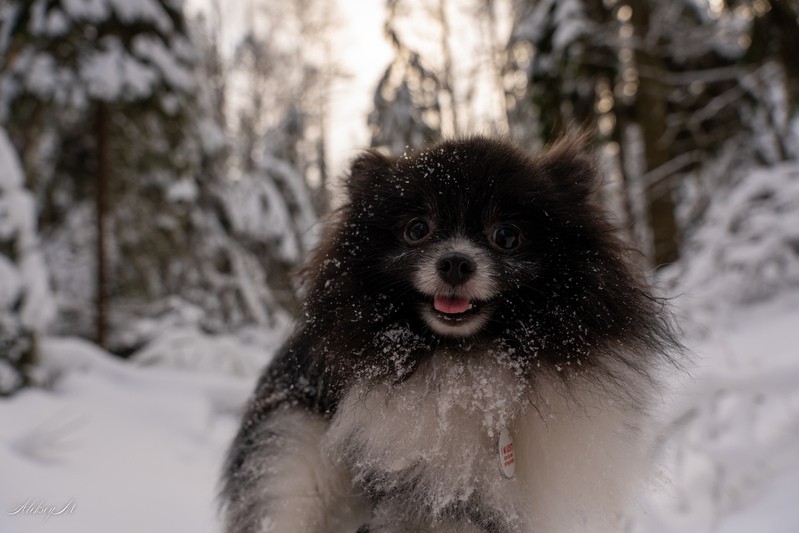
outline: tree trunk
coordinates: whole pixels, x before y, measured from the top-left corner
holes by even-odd
[[[666,108],[667,94],[662,82],[653,75],[639,76],[639,84],[635,98],[634,111],[643,136],[647,172],[659,167],[670,160],[671,156],[667,146],[663,146],[662,138],[666,128]],[[656,267],[674,262],[679,258],[678,231],[675,215],[673,180],[667,177],[656,186],[646,188],[647,219],[651,230],[652,240],[651,246],[652,254],[651,260]],[[629,3],[633,9],[631,21],[635,30],[637,44],[635,48],[635,61],[639,72],[662,72],[664,68],[659,58],[648,49],[646,41],[650,26],[650,7],[646,1]]]
[[[454,78],[452,52],[450,44],[450,28],[447,10],[447,4],[446,0],[439,0],[438,7],[438,16],[441,27],[441,32],[440,45],[443,58],[443,70],[441,79],[442,83],[441,92],[446,95],[449,101],[449,114],[451,131],[448,135],[457,135],[461,133],[460,128],[456,97],[454,93],[453,82]]]
[[[108,212],[108,201],[107,197],[109,180],[108,157],[108,111],[106,102],[96,102],[95,127],[94,131],[96,154],[96,229],[97,233],[96,244],[96,294],[95,339],[98,345],[105,347],[107,342],[108,324],[108,311],[106,241],[106,232]]]

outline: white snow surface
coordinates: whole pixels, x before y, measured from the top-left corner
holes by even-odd
[[[769,533],[799,531],[799,421],[799,293],[793,291],[770,301],[718,315],[694,330],[704,330],[702,337],[688,340],[697,360],[685,382],[674,387],[665,404],[665,427],[660,453],[661,473],[636,513],[631,530],[636,533],[717,532],[728,533],[750,531]]]
[[[251,380],[211,374],[200,375],[162,368],[143,368],[115,360],[91,344],[75,339],[47,339],[41,344],[49,371],[62,374],[51,391],[26,390],[9,401],[0,401],[0,468],[4,482],[0,484],[0,530],[5,533],[88,532],[112,531],[122,533],[190,531],[200,533],[219,531],[215,501],[216,486],[225,448],[237,425],[236,410],[242,405],[252,386]],[[61,509],[73,501],[75,510],[49,517],[27,513],[9,514],[30,501]]]
[[[758,168],[747,171],[744,179],[730,190],[719,190],[713,203],[708,210],[701,228],[693,236],[685,250],[690,260],[679,264],[671,274],[679,279],[679,291],[685,295],[683,308],[693,318],[703,313],[712,315],[799,289],[799,163],[787,162],[767,168]]]

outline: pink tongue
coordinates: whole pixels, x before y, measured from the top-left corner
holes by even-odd
[[[449,314],[456,314],[463,313],[470,309],[471,305],[469,299],[462,298],[439,296],[434,296],[434,308],[439,311]]]

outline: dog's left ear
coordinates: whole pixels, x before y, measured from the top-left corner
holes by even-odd
[[[562,190],[582,199],[587,199],[595,193],[600,184],[600,180],[595,160],[588,143],[589,133],[568,135],[558,140],[544,151],[539,157],[537,162],[539,167],[558,189]]]
[[[394,162],[393,159],[375,150],[369,150],[360,155],[352,162],[349,175],[346,181],[346,186],[351,198],[357,196],[359,192],[363,192],[374,185],[380,180],[386,178]]]

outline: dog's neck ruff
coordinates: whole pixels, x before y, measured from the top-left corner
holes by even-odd
[[[635,425],[641,413],[613,399],[602,396],[601,388],[588,390],[585,397],[574,398],[557,378],[542,375],[536,381],[518,376],[511,366],[493,354],[456,354],[448,351],[436,353],[407,379],[396,384],[355,383],[342,400],[322,444],[326,455],[346,464],[355,483],[371,494],[402,493],[404,509],[424,508],[434,520],[446,521],[453,508],[478,502],[508,522],[501,531],[529,531],[534,523],[536,531],[551,532],[564,531],[587,532],[612,530],[617,526],[607,522],[623,509],[631,473],[640,468],[643,460],[635,444]]]

